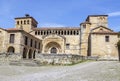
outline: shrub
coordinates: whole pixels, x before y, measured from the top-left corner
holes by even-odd
[[[120,39],[117,44],[118,48],[120,48]]]

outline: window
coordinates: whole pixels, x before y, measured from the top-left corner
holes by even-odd
[[[66,49],[69,49],[70,48],[70,44],[66,44]]]
[[[10,43],[14,43],[15,35],[16,34],[10,34],[10,40],[9,41]]]
[[[17,25],[19,25],[19,21],[17,21]]]
[[[27,45],[28,39],[27,35],[26,37],[25,35],[25,43],[23,44]]]
[[[35,31],[35,35],[37,35],[37,31]]]
[[[26,20],[24,20],[24,24],[26,24]]]
[[[111,41],[109,39],[109,36],[105,36],[105,41],[107,42]]]
[[[22,25],[22,20],[21,23]]]
[[[27,20],[27,24],[29,24],[29,20]]]

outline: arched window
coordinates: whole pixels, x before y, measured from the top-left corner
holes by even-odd
[[[29,20],[27,20],[27,24],[29,24]]]
[[[11,46],[8,48],[8,53],[14,53],[15,52],[15,48]]]
[[[61,31],[61,35],[63,35],[63,31]]]
[[[38,35],[40,35],[40,31],[38,31]]]
[[[19,21],[17,21],[17,25],[19,25]]]
[[[22,25],[22,20],[21,23]]]
[[[37,35],[37,31],[35,31],[35,35]]]
[[[24,20],[24,24],[26,24],[26,20]]]
[[[74,29],[74,34],[75,36],[76,32]]]

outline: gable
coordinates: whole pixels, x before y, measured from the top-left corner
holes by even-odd
[[[91,33],[96,34],[116,34],[118,33],[112,32],[114,31],[108,28],[103,26],[98,26],[100,27],[95,27],[97,28],[92,29]]]
[[[91,30],[94,32],[99,32],[102,31],[100,32],[104,31],[113,32],[112,30],[108,28],[103,26],[98,26],[100,27],[97,27]]]

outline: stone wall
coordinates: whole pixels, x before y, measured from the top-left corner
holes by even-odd
[[[21,54],[17,54],[7,53],[0,53],[0,64],[4,64],[5,62],[5,64],[10,62],[13,61],[20,61],[21,59]]]
[[[37,54],[36,57],[36,62],[42,64],[47,64],[56,65],[60,65],[73,64],[77,63],[85,59],[85,57],[78,55],[64,54]]]

